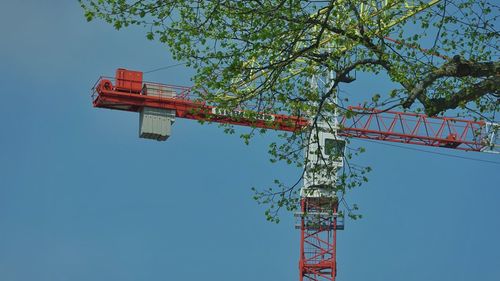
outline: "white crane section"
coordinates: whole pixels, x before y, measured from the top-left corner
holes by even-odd
[[[487,136],[485,140],[487,144],[487,146],[481,151],[483,152],[494,153],[499,154],[500,152],[500,135],[499,137],[500,124],[496,123],[488,122],[486,122],[485,131],[486,136]]]

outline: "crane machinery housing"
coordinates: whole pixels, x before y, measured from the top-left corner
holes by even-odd
[[[139,137],[161,141],[168,139],[171,135],[175,118],[182,118],[299,133],[312,124],[309,120],[302,117],[254,112],[241,109],[231,110],[210,105],[192,92],[191,88],[143,81],[143,72],[119,68],[114,77],[100,77],[92,89],[93,107],[135,112],[139,112]],[[343,164],[342,157],[345,144],[344,138],[355,138],[438,147],[467,151],[486,152],[499,152],[497,124],[486,122],[444,117],[430,117],[423,114],[381,110],[359,106],[351,106],[347,109],[357,114],[343,115],[333,128],[328,127],[321,121],[316,124],[313,135],[317,136],[317,142],[311,142],[305,152],[306,163],[316,163],[320,155],[331,160],[326,164],[338,170]],[[336,251],[337,231],[344,229],[343,219],[339,214],[337,196],[334,189],[336,178],[319,173],[306,173],[301,190],[300,212],[296,213],[300,221],[297,227],[301,233],[300,245],[299,274],[300,280],[335,280],[337,273]]]

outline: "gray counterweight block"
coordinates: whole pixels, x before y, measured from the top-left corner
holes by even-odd
[[[165,141],[171,134],[171,128],[174,121],[175,115],[175,110],[160,109],[147,107],[144,107],[140,112],[139,138],[159,140],[157,141]]]

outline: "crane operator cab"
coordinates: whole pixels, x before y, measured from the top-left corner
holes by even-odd
[[[335,190],[337,179],[337,172],[343,165],[343,160],[346,143],[345,140],[337,135],[335,128],[332,129],[326,122],[320,123],[319,121],[317,127],[311,130],[309,138],[309,145],[304,149],[305,171],[303,181],[303,186],[301,190],[301,197],[316,198],[324,197],[325,198],[335,198],[336,194]]]

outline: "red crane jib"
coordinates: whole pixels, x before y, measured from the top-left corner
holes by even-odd
[[[294,132],[300,131],[309,125],[309,120],[301,117],[278,114],[267,114],[244,110],[236,110],[230,111],[211,106],[193,95],[189,87],[143,82],[141,72],[118,69],[116,79],[101,77],[93,88],[93,107],[113,109],[137,112],[146,107],[175,110],[176,117],[183,118],[253,127]],[[357,138],[449,148],[470,151],[480,151],[487,146],[486,141],[485,122],[443,117],[430,117],[425,115],[405,112],[387,111],[356,106],[347,107],[354,114],[345,114],[341,119],[340,124],[339,135],[351,138]],[[170,96],[148,96],[142,89],[146,85],[152,85],[158,88],[168,89]]]

